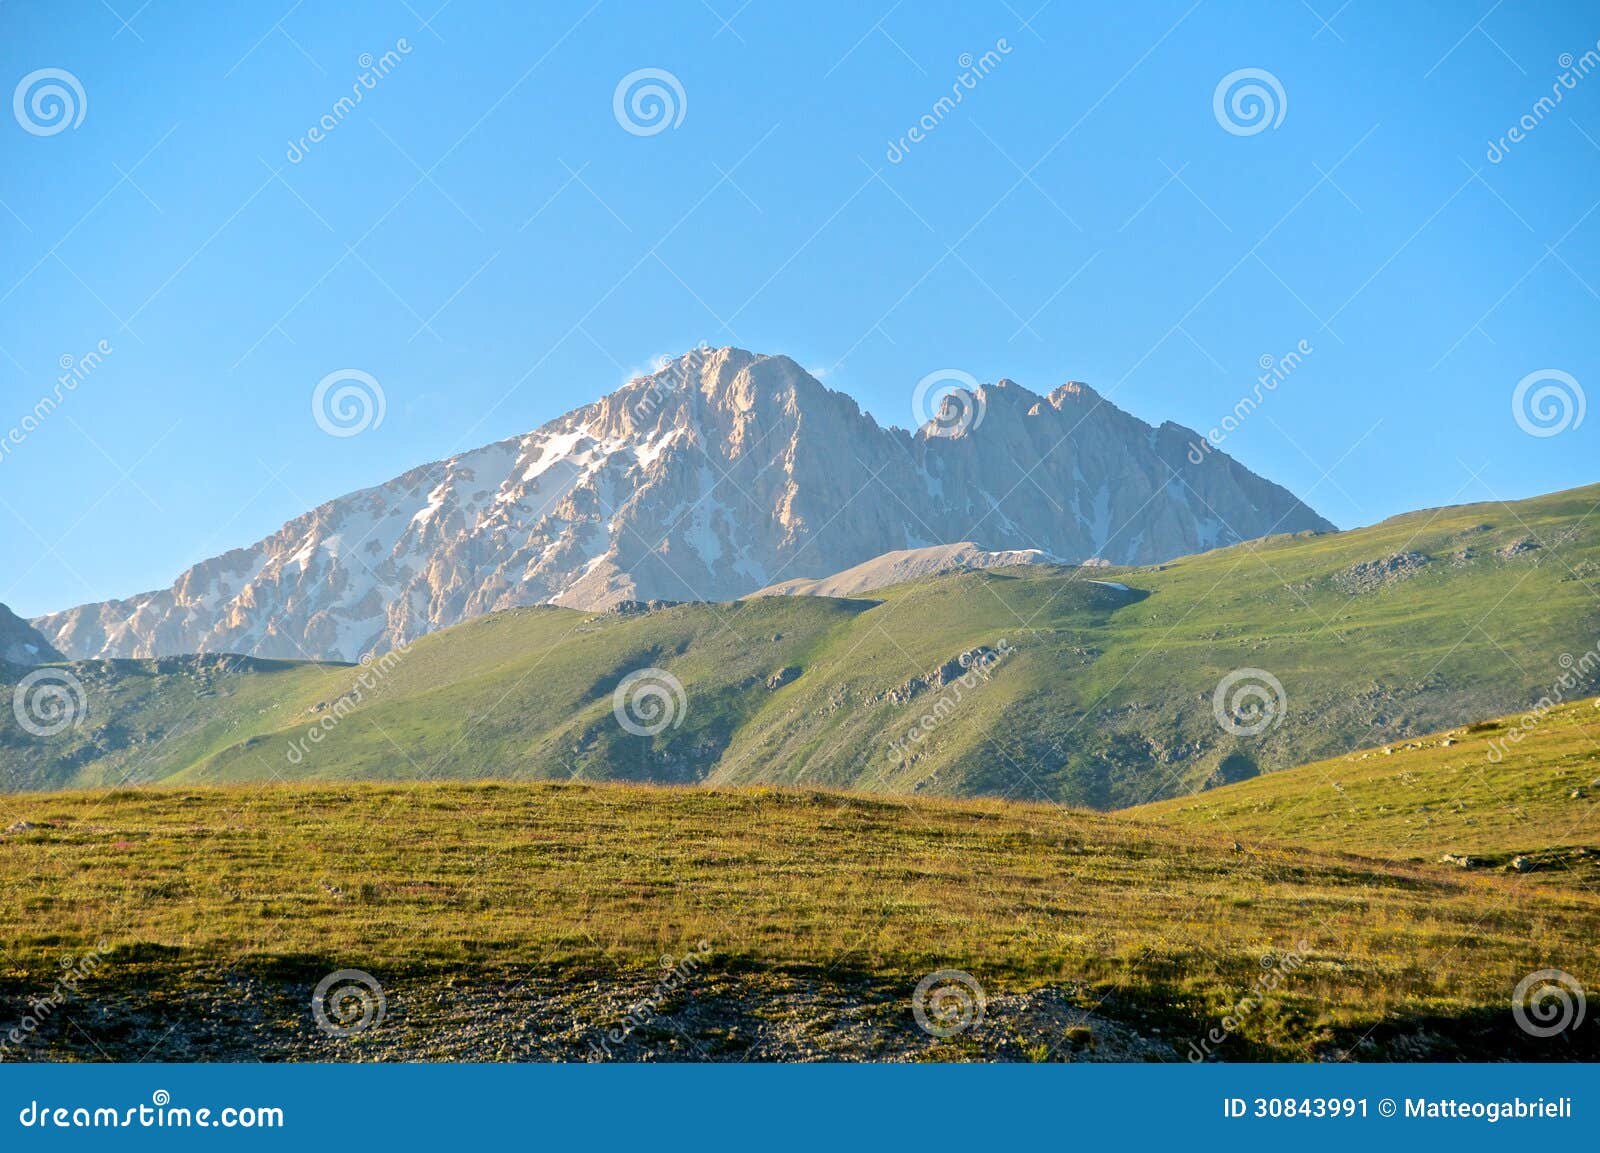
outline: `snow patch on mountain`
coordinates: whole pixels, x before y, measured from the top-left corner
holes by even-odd
[[[983,553],[1040,550],[1067,563],[1100,557],[1120,564],[1150,563],[1263,534],[1333,527],[1289,494],[1217,451],[1195,466],[1186,456],[1193,434],[1171,423],[1154,428],[1105,402],[1088,386],[1069,382],[1044,398],[1008,380],[981,387],[984,419],[957,437],[880,427],[850,397],[826,388],[791,360],[728,348],[696,351],[532,432],[451,457],[319,506],[254,545],[201,562],[169,588],[53,614],[33,622],[46,641],[71,657],[145,657],[220,651],[275,657],[356,660],[486,612],[542,602],[595,610],[632,599],[726,600],[786,581],[839,572],[892,551],[963,543]]]

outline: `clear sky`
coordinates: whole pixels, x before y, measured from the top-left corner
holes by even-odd
[[[0,600],[26,615],[163,586],[194,561],[256,539],[319,502],[453,452],[526,431],[609,390],[659,356],[702,342],[790,354],[887,423],[909,424],[915,383],[938,368],[1013,379],[1040,392],[1079,378],[1141,418],[1211,429],[1254,387],[1260,358],[1313,350],[1221,446],[1345,527],[1444,502],[1524,496],[1595,481],[1600,411],[1556,436],[1531,436],[1513,418],[1512,393],[1528,374],[1559,369],[1596,394],[1600,368],[1600,66],[1582,74],[1600,36],[1600,8],[1562,3],[1043,3],[540,2],[186,3],[170,0],[9,0],[0,6],[0,74],[7,94],[38,69],[63,69],[82,87],[65,126],[23,101],[0,121],[0,440],[57,389],[63,358],[111,349],[0,461]],[[372,374],[387,398],[383,423],[354,437],[329,437],[311,417],[318,380],[347,367]],[[619,81],[646,67],[671,73],[683,95],[660,132],[614,111]],[[1267,71],[1281,91],[1263,128],[1214,99],[1220,80],[1241,68]],[[1527,115],[1532,126],[1491,161],[1489,148]]]

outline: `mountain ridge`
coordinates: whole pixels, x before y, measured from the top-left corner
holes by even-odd
[[[1599,690],[1600,485],[1509,504],[1474,504],[1332,535],[1279,535],[1136,570],[1028,565],[937,573],[860,597],[778,596],[592,614],[554,606],[518,608],[464,622],[358,667],[214,656],[80,661],[58,667],[76,702],[71,725],[46,736],[0,722],[0,790],[283,778],[632,780],[664,784],[791,785],[906,795],[988,795],[1118,809],[1530,708],[1572,676]],[[1273,722],[1255,732],[1217,702],[1243,674],[1245,690],[1272,687]],[[632,686],[668,708],[625,725]],[[0,693],[13,693],[29,670],[0,664]]]
[[[1042,396],[1007,379],[976,387],[971,427],[942,428],[945,405],[916,432],[881,426],[848,395],[829,389],[790,359],[726,348],[696,350],[532,431],[408,470],[389,481],[325,502],[261,540],[191,566],[170,588],[47,614],[32,623],[69,657],[150,657],[217,651],[276,658],[355,660],[492,611],[543,603],[598,610],[626,600],[731,600],[786,579],[828,576],[892,551],[971,540],[987,551],[1038,549],[1070,562],[1100,557],[1124,563],[1151,563],[1276,531],[1329,530],[1334,527],[1291,494],[1217,452],[1196,465],[1186,457],[1194,434],[1170,423],[1154,427],[1112,406],[1086,385],[1069,382]]]
[[[0,604],[0,659],[17,665],[33,665],[62,660],[62,654],[56,651],[36,628],[18,616],[4,604]]]

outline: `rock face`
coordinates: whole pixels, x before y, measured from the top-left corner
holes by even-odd
[[[35,628],[12,612],[5,605],[0,605],[0,660],[17,665],[31,665],[64,659]]]
[[[893,551],[827,577],[784,581],[760,590],[751,595],[803,595],[833,597],[846,597],[947,572],[1041,564],[1060,564],[1065,563],[1038,549],[995,551],[985,551],[969,540],[955,544]]]
[[[1154,428],[1103,401],[1087,385],[1067,384],[1042,397],[1008,380],[979,387],[982,419],[957,435],[931,423],[915,433],[881,427],[848,397],[824,387],[791,360],[728,348],[695,351],[531,433],[413,470],[383,485],[336,499],[294,520],[266,539],[192,567],[169,589],[53,614],[33,622],[53,644],[72,657],[142,657],[208,651],[353,660],[485,612],[539,602],[600,610],[622,601],[730,599],[790,579],[832,574],[888,552],[964,541],[986,551],[1043,550],[1064,562],[1150,563],[1270,533],[1333,528],[1294,496],[1217,452],[1192,465],[1186,454],[1198,435],[1171,423]]]

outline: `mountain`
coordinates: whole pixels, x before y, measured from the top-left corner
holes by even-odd
[[[1274,532],[1333,528],[1290,494],[1215,451],[1188,459],[1200,435],[1170,423],[1154,429],[1072,382],[1043,397],[1005,379],[967,396],[978,418],[965,428],[931,421],[915,434],[880,426],[848,397],[823,386],[791,360],[725,348],[696,351],[528,434],[412,470],[388,483],[328,502],[255,544],[197,564],[165,590],[51,614],[33,622],[55,646],[72,657],[147,657],[204,652],[353,661],[494,610],[548,603],[593,610],[626,601],[730,600],[786,579],[824,576],[892,551],[969,541],[986,550],[1040,549],[1069,562],[1098,558],[1143,565]]]
[[[32,625],[17,616],[5,605],[0,604],[0,660],[18,665],[32,665],[59,660],[63,658]]]
[[[1040,564],[1062,564],[1059,560],[1037,549],[991,552],[982,550],[971,541],[891,552],[827,577],[785,581],[757,591],[753,596],[796,595],[847,597],[948,572]]]
[[[882,793],[1048,800],[1104,809],[1181,795],[1531,707],[1568,679],[1567,700],[1600,692],[1600,485],[1536,499],[1419,512],[1351,532],[1275,536],[1157,565],[1114,569],[1032,565],[940,573],[850,599],[798,595],[591,613],[553,606],[512,609],[442,630],[358,667],[216,656],[77,662],[68,667],[81,686],[82,723],[47,737],[0,724],[0,789],[284,779],[572,779],[843,788]],[[1235,708],[1276,685],[1259,729]],[[25,670],[0,665],[0,700]]]

